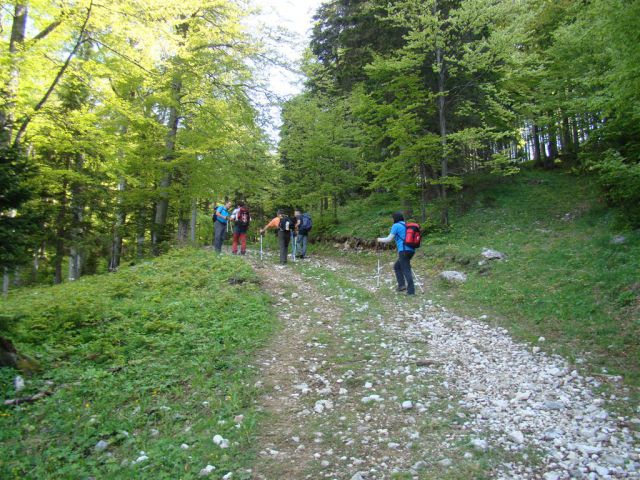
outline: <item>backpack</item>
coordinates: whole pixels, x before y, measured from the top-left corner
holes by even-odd
[[[217,208],[216,206],[212,215],[212,219],[215,223],[215,221],[220,221],[217,215],[217,213],[220,213],[220,209],[224,207],[223,205],[218,205]],[[221,221],[220,223],[222,223]]]
[[[295,225],[295,221],[291,219],[291,218],[287,216],[283,216],[280,220],[279,226],[279,230],[282,231],[291,231],[293,230]]]
[[[412,248],[419,248],[421,243],[421,232],[420,225],[412,222],[405,223],[406,230],[404,242],[405,245]]]
[[[245,207],[241,207],[238,212],[236,216],[236,220],[235,222],[237,226],[242,227],[248,227],[250,220],[250,215],[248,209]]]
[[[301,218],[300,224],[298,228],[299,232],[303,234],[307,234],[312,228],[312,219],[311,217],[308,213],[304,213]]]

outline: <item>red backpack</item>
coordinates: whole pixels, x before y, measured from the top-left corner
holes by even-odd
[[[404,242],[405,245],[412,248],[419,248],[421,243],[421,232],[420,225],[416,223],[409,222],[405,224],[406,228],[406,232]]]
[[[241,207],[238,212],[236,216],[236,224],[239,226],[243,227],[247,227],[248,226],[250,221],[250,217],[248,209],[245,207]]]

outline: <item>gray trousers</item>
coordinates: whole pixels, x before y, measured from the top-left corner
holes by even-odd
[[[214,223],[214,248],[216,252],[221,253],[221,248],[226,236],[226,224],[224,224],[219,221],[215,220]]]
[[[299,256],[304,257],[306,256],[307,244],[308,236],[306,235],[299,234],[297,237],[297,252]]]

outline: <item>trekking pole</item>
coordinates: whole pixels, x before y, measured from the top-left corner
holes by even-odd
[[[260,259],[262,262],[263,258],[263,236],[264,235],[260,234]]]
[[[292,254],[293,260],[295,263],[296,259],[297,241],[297,235],[294,235],[293,238],[293,243]]]
[[[378,245],[376,241],[376,246],[377,266],[376,283],[376,287],[379,288],[380,284],[380,275],[381,271],[380,262],[380,253]]]
[[[412,268],[412,274],[414,278],[415,282],[419,287],[422,293],[424,293],[424,288],[423,290],[422,282],[419,277]]]

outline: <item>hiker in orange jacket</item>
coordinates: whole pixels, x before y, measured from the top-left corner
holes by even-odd
[[[277,212],[277,216],[272,219],[264,228],[260,230],[260,234],[263,235],[267,229],[277,229],[280,255],[280,264],[287,264],[288,250],[290,240],[291,232],[294,227],[294,222],[285,214],[284,210],[280,209]]]

